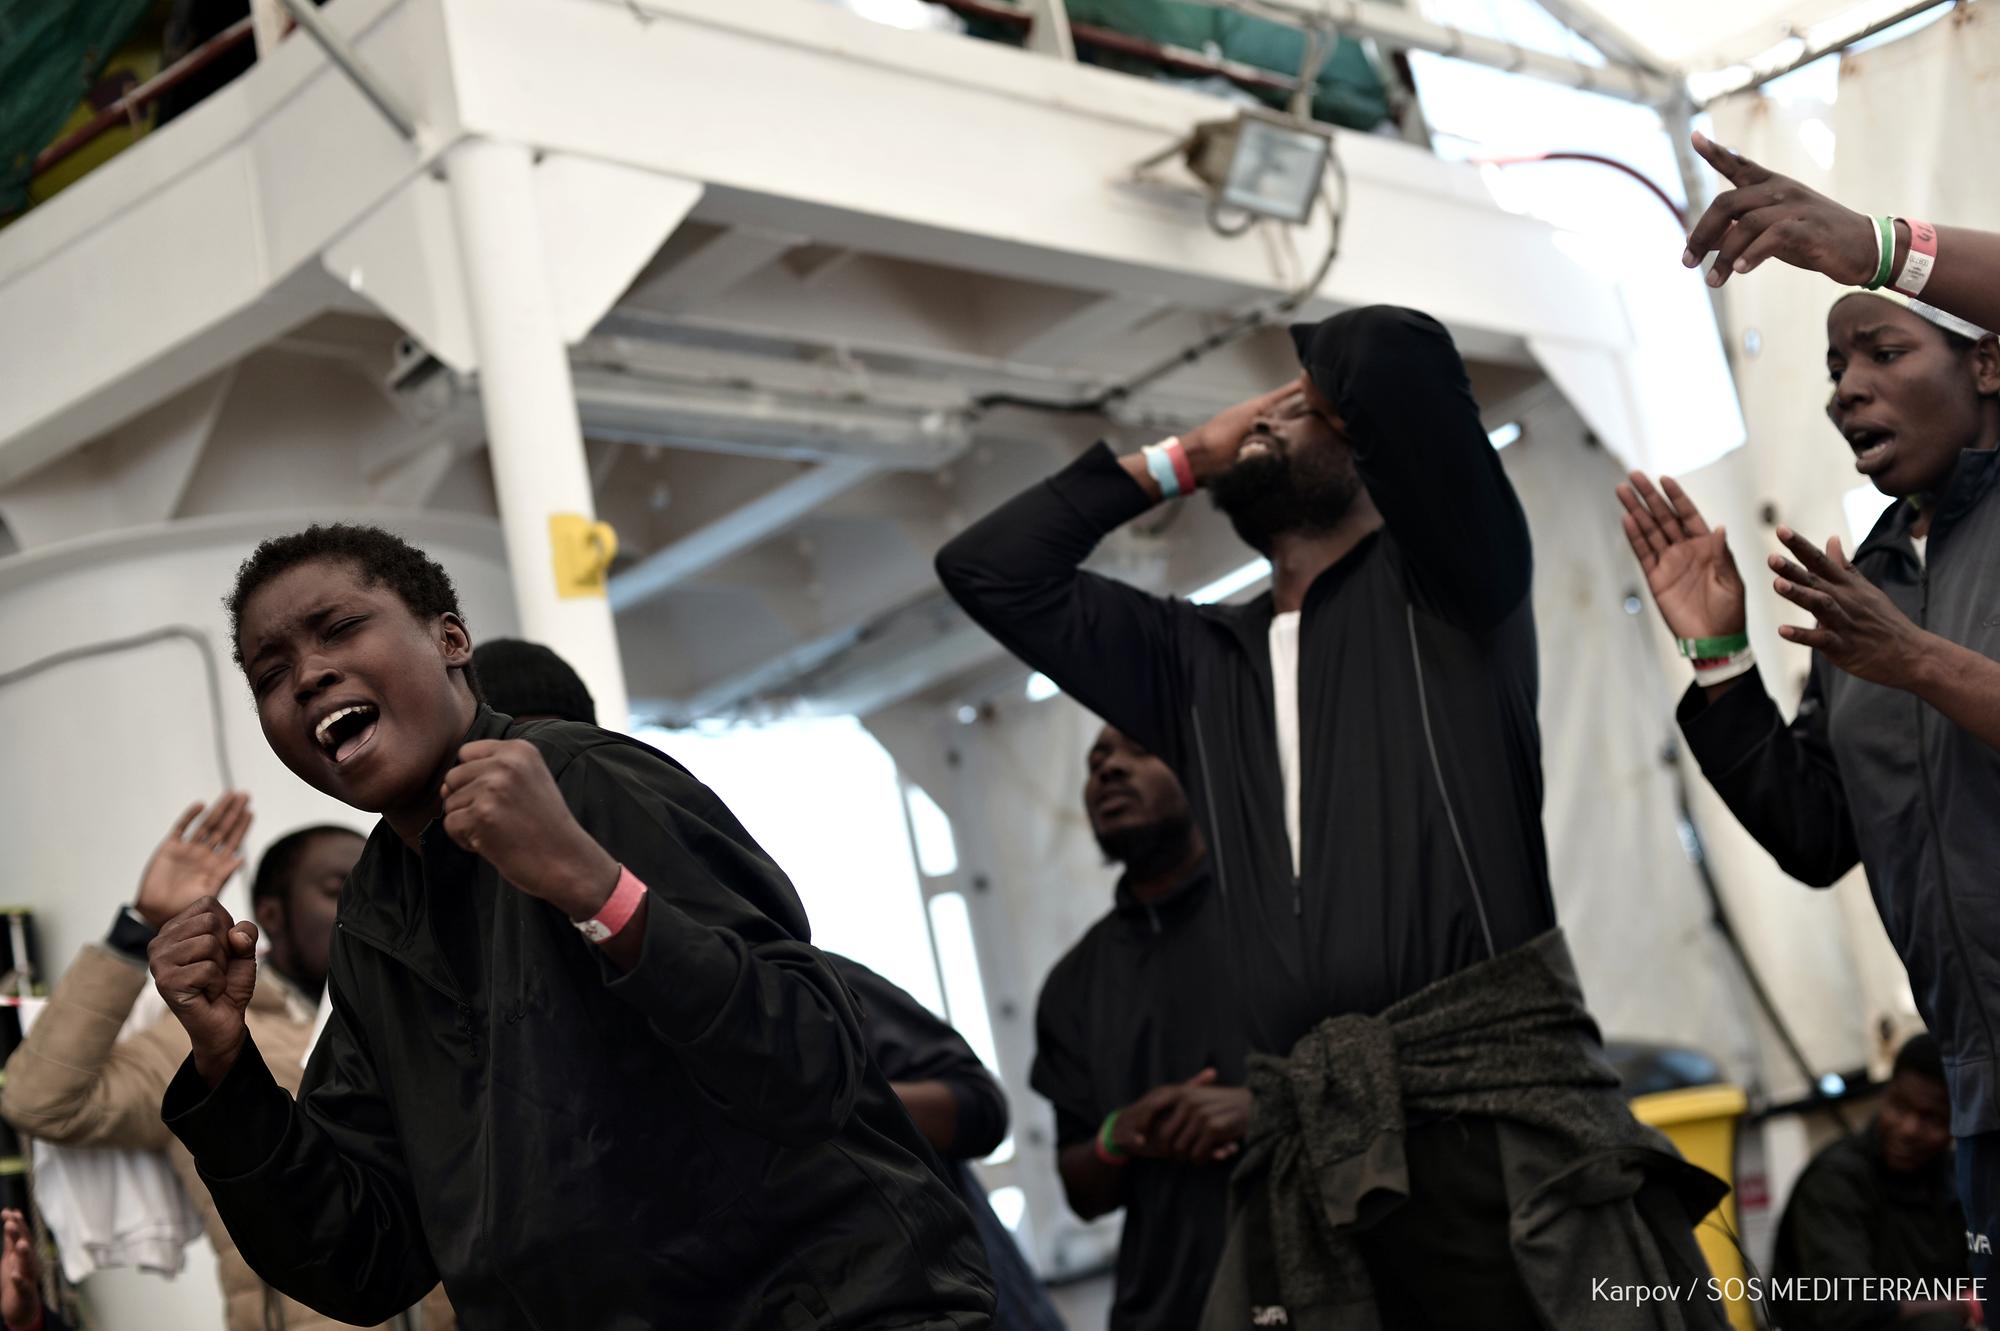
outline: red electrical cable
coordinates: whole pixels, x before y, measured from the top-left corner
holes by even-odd
[[[1577,151],[1552,151],[1544,153],[1498,158],[1478,158],[1466,159],[1475,164],[1504,167],[1515,165],[1567,160],[1593,163],[1613,168],[1631,177],[1650,191],[1669,211],[1683,228],[1689,224],[1681,208],[1662,187],[1640,171],[1626,163],[1604,155]]]

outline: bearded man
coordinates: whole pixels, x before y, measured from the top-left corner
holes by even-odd
[[[1234,1170],[1231,1233],[1205,1325],[1234,1327],[1286,1306],[1292,1326],[1605,1325],[1573,1275],[1703,1270],[1688,1230],[1715,1198],[1712,1182],[1631,1121],[1602,1055],[1556,922],[1544,843],[1529,533],[1446,329],[1417,311],[1377,305],[1291,329],[1303,374],[1184,435],[1121,458],[1101,444],[955,538],[936,561],[945,588],[998,641],[1175,771],[1208,838],[1221,916],[1214,959],[1251,1054],[1247,1086],[1257,1106]],[[1271,562],[1271,589],[1245,605],[1200,605],[1147,593],[1080,568],[1102,537],[1164,501],[1205,487],[1242,539]],[[1268,1199],[1312,1171],[1270,1167],[1301,1133],[1316,1137],[1310,1158],[1345,1164],[1310,1181],[1320,1196]],[[1277,1214],[1343,1217],[1302,1264],[1296,1236],[1269,1232]],[[1645,1325],[1716,1325],[1711,1307],[1652,1313]],[[1569,1206],[1557,1181],[1593,1178],[1587,1205]]]

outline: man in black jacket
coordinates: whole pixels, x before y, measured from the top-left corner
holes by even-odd
[[[859,1004],[867,1053],[938,1158],[944,1179],[959,1193],[979,1233],[996,1285],[995,1331],[1062,1331],[1062,1321],[1011,1235],[995,1214],[984,1188],[968,1163],[989,1156],[1005,1140],[1009,1117],[1005,1093],[962,1036],[908,993],[860,963],[839,954],[825,954]],[[474,672],[490,705],[520,722],[554,720],[596,725],[595,703],[584,682],[561,656],[543,644],[505,638],[485,640],[473,652]]]
[[[1110,1321],[1111,1331],[1168,1331],[1191,1326],[1203,1304],[1224,1243],[1230,1159],[1247,1123],[1249,1100],[1243,1085],[1245,1042],[1231,1011],[1229,979],[1214,964],[1222,936],[1206,847],[1177,778],[1164,762],[1108,726],[1090,749],[1083,802],[1093,832],[1108,861],[1124,865],[1113,907],[1056,964],[1043,986],[1036,1013],[1037,1047],[1030,1081],[1055,1110],[1059,1170],[1071,1208],[1087,1220],[1122,1208],[1124,1213]]]
[[[1937,1041],[1921,1033],[1900,1049],[1878,1113],[1866,1128],[1833,1144],[1814,1158],[1792,1189],[1780,1226],[1773,1269],[1774,1283],[1799,1290],[1781,1309],[1785,1326],[1800,1331],[1945,1331],[1973,1324],[1971,1301],[1953,1294],[1968,1275],[1964,1217],[1953,1177],[1950,1098]],[[1903,1292],[1885,1282],[1923,1282]]]
[[[1019,656],[1177,772],[1210,838],[1223,923],[1212,963],[1229,984],[1250,1050],[1282,1056],[1326,1017],[1379,1011],[1450,975],[1526,943],[1555,925],[1541,823],[1536,649],[1529,597],[1532,553],[1525,519],[1485,433],[1450,334],[1418,311],[1370,306],[1292,330],[1305,374],[1295,383],[1226,411],[1191,434],[1121,460],[1101,445],[958,536],[937,557],[941,580],[973,618]],[[1403,1233],[1370,1251],[1370,1271],[1396,1325],[1536,1325],[1508,1250],[1506,1202],[1490,1120],[1414,1122],[1407,1141],[1413,1192],[1399,1214]],[[1079,568],[1102,537],[1175,493],[1206,486],[1245,541],[1272,560],[1272,591],[1244,606],[1203,606],[1152,596]]]
[[[291,770],[325,793],[383,817],[342,893],[329,983],[332,1013],[296,1102],[276,1085],[242,1023],[255,980],[255,928],[206,899],[166,924],[149,950],[157,987],[191,1034],[192,1053],[166,1094],[162,1115],[189,1148],[242,1254],[267,1282],[339,1320],[371,1324],[408,1305],[440,1276],[467,1327],[640,1331],[653,1328],[987,1328],[993,1296],[966,1211],[934,1172],[929,1150],[864,1052],[854,1001],[827,960],[809,945],[807,919],[789,882],[714,796],[663,754],[598,728],[550,721],[522,728],[482,705],[470,670],[471,646],[448,577],[422,553],[378,529],[332,526],[266,542],[243,566],[231,602],[238,650],[268,743]]]
[[[1062,1331],[1064,1325],[1041,1281],[1027,1264],[1014,1237],[998,1217],[971,1162],[990,1156],[1005,1140],[1009,1119],[1005,1094],[962,1035],[902,989],[851,958],[829,953],[828,957],[862,1008],[864,1036],[872,1063],[878,1068],[940,1159],[946,1178],[959,1193],[979,1232],[997,1289],[993,1331]]]

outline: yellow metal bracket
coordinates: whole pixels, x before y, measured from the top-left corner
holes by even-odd
[[[609,523],[590,519],[573,512],[550,515],[549,526],[553,568],[558,596],[565,599],[605,596],[607,575],[618,549],[616,533]]]

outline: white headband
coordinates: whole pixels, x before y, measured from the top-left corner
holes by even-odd
[[[1976,342],[1992,334],[1966,320],[1919,300],[1908,297],[1889,288],[1883,288],[1867,293],[1900,305],[1919,317],[1946,331]]]

